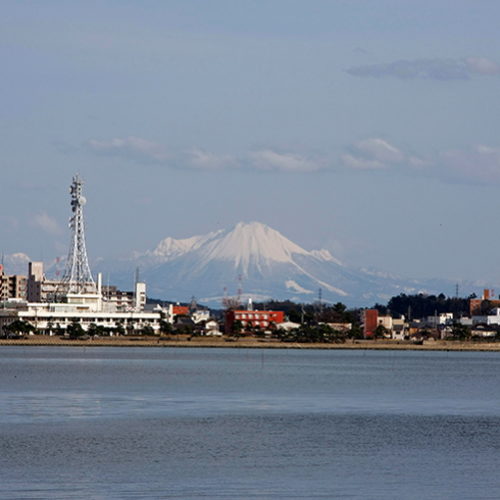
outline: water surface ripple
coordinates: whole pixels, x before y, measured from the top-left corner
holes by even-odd
[[[120,499],[124,498],[235,499],[403,498],[500,499],[500,353],[253,350],[226,349],[1,347],[0,351],[0,497],[8,499]]]

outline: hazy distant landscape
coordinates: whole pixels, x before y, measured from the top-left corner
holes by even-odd
[[[324,302],[334,303],[340,301],[352,306],[370,306],[377,302],[386,302],[390,297],[403,293],[454,294],[457,284],[446,279],[420,280],[347,266],[325,249],[307,251],[275,230],[259,222],[245,223],[240,222],[235,227],[185,239],[164,238],[153,250],[141,254],[137,253],[130,259],[99,261],[95,268],[121,287],[129,286],[137,267],[141,276],[148,284],[150,297],[172,300],[189,301],[194,296],[202,303],[215,307],[219,305],[224,294],[235,295],[239,292],[243,299],[251,297],[254,301],[279,300],[292,300],[298,302],[313,302],[318,300],[318,294]],[[460,292],[467,295],[481,288],[481,284],[469,284],[460,286]]]
[[[0,500],[121,500],[125,499],[240,500],[463,500],[500,498],[500,267],[499,263],[500,111],[500,1],[454,0],[183,0],[29,1],[3,0],[0,18],[0,125]]]

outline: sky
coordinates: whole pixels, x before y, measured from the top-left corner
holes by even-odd
[[[0,54],[3,66],[0,81],[0,253],[24,252],[34,259],[47,261],[67,253],[69,235],[67,223],[70,215],[68,187],[77,171],[84,181],[87,248],[90,260],[152,249],[166,236],[181,238],[229,227],[242,220],[266,223],[306,249],[326,248],[348,265],[385,271],[413,278],[477,279],[500,284],[498,213],[500,177],[500,2],[493,0],[313,0],[205,0],[5,1],[0,4]]]

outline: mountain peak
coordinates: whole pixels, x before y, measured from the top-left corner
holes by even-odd
[[[402,292],[413,290],[414,284],[402,286],[399,280],[381,277],[345,266],[326,250],[307,251],[272,228],[260,222],[239,222],[229,229],[220,230],[204,235],[181,239],[169,237],[162,240],[155,249],[137,256],[127,264],[131,268],[140,265],[153,297],[167,297],[177,300],[188,300],[194,293],[204,303],[215,303],[222,297],[224,289],[231,290],[238,286],[243,286],[246,295],[263,300],[270,298],[309,301],[321,288],[323,300],[331,302],[341,300],[362,305],[371,302],[377,301]],[[122,274],[129,279],[130,271]]]
[[[17,274],[26,275],[28,270],[28,263],[31,259],[27,254],[20,252],[9,254],[3,256],[4,270],[5,274]]]
[[[273,262],[291,262],[293,254],[308,255],[307,251],[286,238],[277,231],[262,223],[253,221],[249,223],[239,222],[231,229],[212,242],[206,256],[209,259],[233,260],[235,266],[240,268],[242,272],[247,272],[251,261],[260,267]]]
[[[229,229],[216,231],[208,234],[179,239],[169,237],[162,239],[154,250],[146,252],[146,256],[158,262],[168,262],[187,254],[196,255],[196,267],[201,267],[211,260],[222,260],[232,262],[234,267],[241,273],[248,273],[250,265],[255,265],[260,269],[267,267],[274,263],[294,263],[294,256],[304,256],[313,257],[321,261],[331,261],[343,265],[326,250],[318,250],[308,251],[288,239],[276,230],[265,224],[257,221],[245,222],[241,221]]]
[[[252,221],[248,222],[240,221],[234,226],[233,230],[237,230],[254,231],[262,229],[272,229],[267,225],[258,221]]]
[[[155,257],[165,261],[171,260],[179,256],[197,249],[205,243],[218,235],[222,231],[217,231],[204,235],[199,235],[181,239],[176,239],[169,236],[160,241],[159,243],[153,251],[148,251],[147,255]]]

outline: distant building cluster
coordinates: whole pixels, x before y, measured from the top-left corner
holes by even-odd
[[[491,289],[485,289],[481,298],[469,298],[469,316],[463,316],[458,317],[452,312],[443,312],[422,318],[414,319],[404,317],[394,318],[390,314],[382,315],[375,309],[367,309],[362,312],[363,337],[368,339],[377,337],[388,338],[397,340],[425,338],[446,339],[454,336],[458,325],[466,328],[471,337],[482,338],[496,338],[500,330],[500,299],[494,299]]]
[[[85,244],[83,209],[86,201],[82,193],[82,180],[76,175],[70,188],[72,214],[69,221],[72,235],[65,272],[61,279],[47,279],[42,262],[29,262],[27,275],[7,275],[0,264],[0,336],[14,334],[12,325],[17,325],[19,332],[22,328],[31,334],[58,335],[69,335],[73,333],[111,335],[158,334],[169,330],[173,324],[180,330],[184,327],[186,331],[200,332],[206,335],[220,335],[219,322],[210,317],[209,311],[194,304],[190,306],[171,304],[164,306],[147,304],[146,284],[137,280],[133,291],[123,291],[114,286],[103,286],[101,273],[95,283],[88,262]]]
[[[153,329],[159,329],[160,313],[146,310],[146,285],[140,282],[136,282],[134,291],[121,291],[114,287],[102,287],[100,274],[95,293],[66,293],[59,297],[57,291],[65,286],[61,280],[52,280],[46,279],[41,262],[29,262],[28,277],[16,275],[12,276],[1,275],[2,289],[2,307],[0,311],[0,332],[7,325],[16,320],[28,322],[33,326],[36,332],[50,335],[66,331],[71,324],[77,322],[86,332],[91,324],[105,329],[110,332],[117,331],[138,331],[147,325]],[[4,287],[4,282],[10,285]]]
[[[3,265],[0,269],[0,287],[2,307],[0,311],[0,333],[5,333],[13,323],[30,325],[31,333],[62,334],[71,331],[98,331],[108,333],[132,332],[145,330],[152,331],[158,330],[162,317],[160,311],[146,311],[146,284],[136,281],[134,291],[121,291],[114,287],[102,287],[102,278],[100,274],[95,284],[88,262],[85,244],[83,210],[86,200],[82,193],[82,182],[78,175],[73,178],[70,189],[72,214],[69,221],[72,235],[65,272],[61,279],[55,280],[46,279],[43,262],[29,262],[27,276],[4,274]],[[75,324],[79,327],[71,329]]]
[[[228,335],[247,335],[270,336],[287,341],[331,342],[344,341],[348,337],[370,339],[382,338],[398,340],[444,339],[466,333],[477,338],[497,338],[500,331],[500,300],[494,298],[492,291],[485,289],[482,298],[473,298],[469,300],[470,316],[458,317],[452,312],[442,312],[423,318],[413,319],[409,317],[380,314],[378,309],[365,309],[358,320],[344,314],[345,306],[337,304],[329,318],[304,321],[304,308],[301,315],[301,323],[290,321],[281,310],[256,310],[250,299],[246,308],[242,307],[240,301],[226,298],[223,303],[226,310],[215,319],[209,310],[198,306],[194,298],[190,305],[174,304],[147,304],[146,285],[137,278],[132,291],[123,291],[114,286],[103,286],[101,273],[94,282],[88,262],[85,244],[83,209],[86,201],[82,194],[82,181],[76,175],[70,189],[72,214],[70,221],[72,237],[64,274],[60,279],[50,279],[45,275],[43,262],[29,262],[26,275],[8,275],[0,264],[0,336],[15,335],[15,327],[26,334],[63,335],[123,335],[185,333],[197,335],[221,336],[223,331]]]

